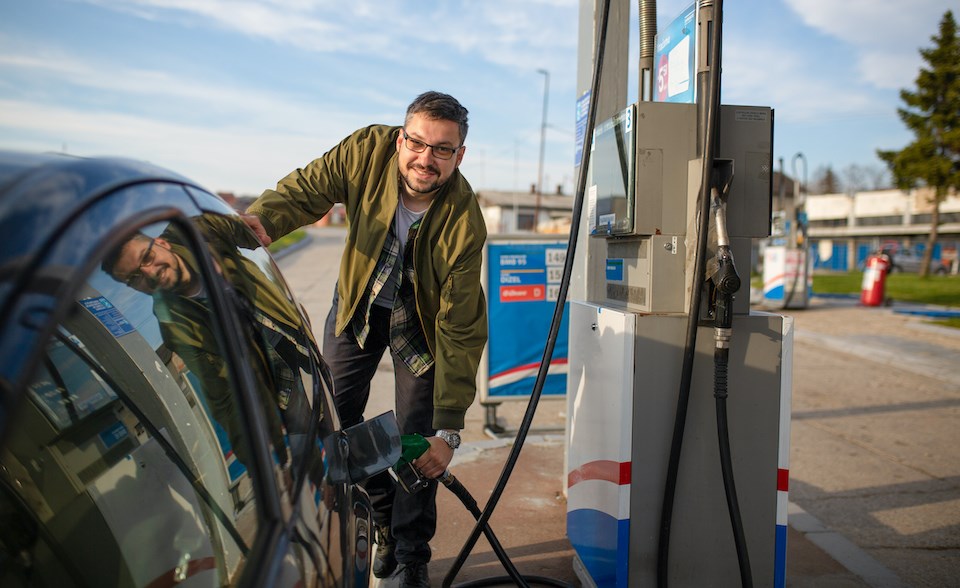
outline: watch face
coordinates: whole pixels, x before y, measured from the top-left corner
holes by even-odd
[[[437,435],[442,439],[453,449],[457,449],[461,443],[461,439],[459,433],[446,431],[439,431]]]

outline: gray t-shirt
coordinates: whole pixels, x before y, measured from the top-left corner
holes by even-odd
[[[422,218],[426,211],[414,212],[406,208],[401,197],[397,207],[393,224],[391,228],[398,240],[400,249],[400,255],[398,261],[391,270],[390,277],[384,285],[374,301],[375,305],[392,309],[396,292],[399,287],[403,257],[410,228],[418,219]]]

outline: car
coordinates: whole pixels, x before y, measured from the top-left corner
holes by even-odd
[[[400,457],[400,433],[392,412],[345,429],[334,406],[332,379],[314,340],[308,318],[296,302],[268,251],[259,244],[237,213],[215,195],[178,174],[135,160],[0,151],[0,228],[5,240],[0,262],[0,586],[368,586],[373,544],[370,499],[359,482],[388,468]]]
[[[919,273],[922,263],[923,254],[911,249],[893,247],[884,249],[884,251],[891,259],[891,263],[890,272]],[[948,270],[947,266],[938,260],[931,260],[930,269],[930,273],[942,274],[946,274]]]

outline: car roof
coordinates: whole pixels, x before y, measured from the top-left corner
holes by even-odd
[[[147,162],[115,157],[81,157],[60,153],[30,153],[0,150],[0,218],[6,217],[9,208],[18,200],[35,198],[83,200],[97,195],[121,185],[147,181],[171,181],[177,183],[194,183],[180,175]]]

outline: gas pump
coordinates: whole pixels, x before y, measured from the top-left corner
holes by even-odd
[[[771,235],[766,241],[763,250],[763,303],[765,307],[775,309],[807,309],[812,285],[811,259],[809,253],[809,241],[807,237],[807,219],[804,207],[806,194],[806,159],[802,153],[796,153],[792,159],[793,166],[794,188],[792,198],[787,200],[783,158],[779,160],[781,179],[777,206],[774,212]],[[803,161],[804,180],[800,181],[797,169],[797,161]]]
[[[667,52],[664,58],[651,60],[653,37],[648,32],[652,3],[641,1],[641,64],[658,63],[668,71],[641,72],[639,97],[681,95],[693,86],[695,102],[639,102],[626,106],[627,63],[620,58],[604,64],[599,88],[591,96],[600,122],[583,143],[589,166],[586,198],[570,290],[567,459],[567,534],[574,548],[576,572],[585,586],[675,586],[784,585],[790,401],[792,369],[792,319],[749,309],[749,279],[739,279],[737,263],[747,272],[753,240],[770,235],[773,110],[767,107],[718,104],[722,3],[702,0],[680,15],[677,31],[697,31],[686,40],[658,38],[657,48]],[[586,88],[597,38],[604,39],[606,54],[627,56],[629,30],[626,2],[613,3],[607,29],[597,34],[601,1],[583,0],[593,15],[581,20],[579,87]],[[696,80],[682,69],[688,56],[696,66]],[[656,93],[649,86],[655,79],[664,86]]]

